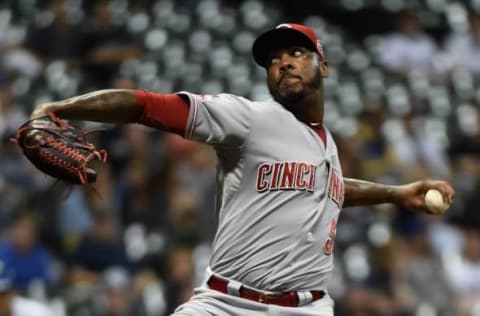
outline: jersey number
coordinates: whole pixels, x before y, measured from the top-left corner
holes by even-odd
[[[324,251],[325,255],[331,255],[333,251],[335,239],[336,237],[337,223],[337,219],[335,218],[333,218],[330,225],[329,236],[324,245]]]

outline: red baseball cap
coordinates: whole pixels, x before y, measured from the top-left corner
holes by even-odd
[[[284,23],[278,25],[273,29],[262,34],[254,41],[252,48],[252,52],[255,62],[263,67],[266,67],[266,59],[269,52],[273,49],[291,46],[294,45],[305,47],[319,54],[319,55],[323,61],[325,58],[323,48],[320,41],[316,35],[313,29],[307,26],[293,23]]]

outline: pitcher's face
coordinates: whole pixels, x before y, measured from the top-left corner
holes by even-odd
[[[286,48],[273,49],[268,56],[266,65],[267,71],[267,82],[270,92],[275,100],[281,104],[287,107],[293,103],[299,102],[306,96],[317,91],[321,86],[322,78],[328,77],[328,67],[326,62],[320,60],[320,56],[306,48],[297,46],[293,46]]]

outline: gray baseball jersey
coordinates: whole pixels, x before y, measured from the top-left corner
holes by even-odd
[[[343,204],[344,192],[343,180],[335,143],[327,130],[325,143],[314,128],[300,121],[289,111],[275,101],[257,102],[229,94],[209,95],[197,95],[181,92],[190,99],[190,112],[185,134],[186,138],[210,144],[215,148],[218,157],[217,184],[217,210],[219,218],[219,225],[213,244],[213,252],[210,263],[211,270],[216,274],[258,289],[273,291],[308,290],[325,289],[328,275],[333,268],[333,258],[332,253],[338,215]]]

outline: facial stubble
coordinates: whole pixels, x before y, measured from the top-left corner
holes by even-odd
[[[297,104],[301,103],[302,99],[303,99],[307,96],[320,88],[322,83],[322,76],[320,71],[316,71],[314,76],[310,82],[303,87],[303,88],[296,92],[292,92],[281,95],[279,87],[274,84],[269,83],[268,86],[269,91],[273,98],[273,99],[287,108],[293,108]]]

